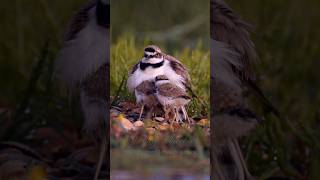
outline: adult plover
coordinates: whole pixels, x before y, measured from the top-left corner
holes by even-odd
[[[159,101],[163,106],[166,114],[172,110],[174,111],[175,117],[174,119],[178,121],[179,122],[183,122],[184,120],[188,120],[189,124],[190,122],[185,107],[190,101],[191,99],[187,94],[185,90],[171,82],[166,75],[160,75],[155,78],[156,94],[156,96]],[[180,116],[180,111],[182,111],[183,117],[182,119]]]
[[[137,87],[139,87],[139,92],[144,91],[142,87],[146,85],[140,86],[143,82],[148,81],[146,82],[151,82],[155,80],[156,76],[161,75],[166,75],[172,83],[176,84],[180,88],[186,93],[188,87],[190,87],[190,77],[186,68],[181,64],[179,60],[162,52],[160,48],[154,45],[150,45],[145,48],[144,52],[144,56],[133,68],[130,74],[128,79],[127,84],[129,91],[130,91],[135,93],[137,102],[142,105],[142,109],[140,114],[140,118],[143,110],[144,105],[151,106],[153,111],[155,107],[154,96],[147,95],[144,93],[137,93]],[[142,98],[144,102],[143,104],[140,103]],[[146,102],[152,102],[150,105]],[[148,98],[152,98],[149,101]]]
[[[149,80],[154,80],[156,76],[161,75],[165,75],[175,84],[181,88],[185,90],[190,86],[190,77],[186,68],[180,62],[180,61],[173,57],[162,52],[160,48],[154,45],[150,45],[145,48],[144,52],[144,56],[133,68],[129,76],[127,83],[128,88],[132,93],[138,85],[144,81]]]
[[[104,158],[104,155],[107,154],[107,163],[109,156],[109,138],[106,137],[109,135],[109,112],[108,101],[109,95],[108,91],[109,81],[108,75],[109,71],[109,41],[110,9],[109,0],[93,0],[77,13],[72,20],[69,28],[62,48],[59,53],[55,63],[55,73],[58,78],[66,82],[71,90],[74,92],[79,88],[81,105],[84,115],[85,121],[84,128],[94,139],[100,146],[100,156],[94,179],[98,179],[100,168]]]

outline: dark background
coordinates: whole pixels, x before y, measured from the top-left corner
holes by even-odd
[[[253,173],[261,177],[266,178],[272,176],[283,176],[298,179],[319,179],[320,175],[319,171],[320,167],[320,107],[320,95],[319,91],[320,85],[319,71],[320,61],[320,1],[314,0],[298,1],[300,0],[264,1],[238,0],[226,0],[231,7],[245,20],[254,26],[256,32],[251,35],[255,44],[261,61],[256,65],[258,83],[267,96],[271,101],[280,111],[286,120],[280,120],[269,114],[265,114],[266,121],[257,131],[244,141],[245,156],[249,163],[249,167]],[[259,101],[256,100],[252,101],[257,112],[262,112]]]
[[[60,0],[52,1],[40,0],[31,2],[27,1],[0,1],[0,8],[1,19],[0,24],[1,29],[0,38],[0,92],[0,107],[13,107],[17,105],[21,99],[23,95],[22,91],[25,89],[31,74],[33,68],[37,62],[45,44],[48,42],[48,54],[50,60],[54,59],[57,51],[60,46],[66,27],[72,15],[84,4],[85,0],[69,1]]]

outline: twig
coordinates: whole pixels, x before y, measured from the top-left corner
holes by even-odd
[[[24,115],[27,108],[29,107],[32,96],[33,97],[34,93],[36,90],[37,83],[40,78],[44,66],[47,59],[49,43],[49,40],[47,40],[44,45],[41,52],[39,59],[39,60],[36,65],[33,69],[29,82],[25,91],[25,95],[17,109],[14,117],[13,124],[17,126],[15,126],[9,127],[7,131],[4,134],[4,138],[13,138],[18,136],[24,133],[27,130],[24,128],[20,129],[19,126],[21,127],[20,123],[24,123],[26,122],[22,122],[22,115]],[[11,134],[13,133],[18,129],[19,129],[19,135]],[[31,126],[26,126],[29,127]]]
[[[118,87],[115,98],[114,99],[111,104],[111,106],[115,106],[115,104],[119,98],[118,99],[121,90],[123,86],[126,79],[126,77],[125,79],[126,75],[123,75],[123,77],[119,87]]]

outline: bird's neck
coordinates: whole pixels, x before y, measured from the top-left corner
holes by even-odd
[[[161,61],[157,63],[148,63],[141,61],[140,64],[140,69],[143,70],[144,70],[149,67],[154,68],[159,68],[164,65],[164,60]]]

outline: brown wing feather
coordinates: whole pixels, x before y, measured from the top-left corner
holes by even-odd
[[[83,8],[78,11],[71,20],[70,24],[65,36],[65,41],[68,41],[74,39],[79,31],[84,28],[89,20],[89,13],[88,15],[89,10],[95,6],[97,2],[98,1],[92,0]]]
[[[225,111],[223,110],[228,109],[236,107],[240,107],[244,106],[244,100],[243,98],[241,89],[235,89],[232,87],[226,84],[215,79],[212,79],[211,82],[211,87],[212,85],[211,92],[214,96],[214,98],[212,98],[213,111],[217,113],[220,112]]]
[[[84,80],[81,84],[81,86],[90,97],[102,98],[103,99],[107,101],[108,99],[108,91],[107,91],[109,83],[109,78],[107,78],[107,75],[109,71],[109,64],[105,63],[94,73],[93,73]]]
[[[246,135],[251,130],[258,124],[258,119],[253,112],[249,110],[242,95],[241,91],[232,88],[221,82],[212,79],[211,84],[212,88],[211,89],[211,93],[214,94],[214,98],[211,99],[212,108],[213,110],[211,116],[213,124],[213,130],[216,135],[216,140],[223,141],[227,140],[229,138],[235,138]],[[235,129],[232,127],[238,127]],[[222,127],[223,131],[220,130]]]
[[[158,93],[163,96],[170,97],[174,98],[179,97],[187,96],[187,93],[182,89],[177,86],[174,85],[169,83],[165,83],[167,84],[163,84],[158,87]]]
[[[143,81],[142,83],[137,86],[135,90],[143,93],[144,94],[148,95],[156,93],[155,92],[155,86],[154,82],[150,81]]]
[[[232,46],[241,56],[241,62],[244,66],[244,70],[242,72],[238,72],[243,78],[248,79],[254,79],[254,73],[252,69],[252,66],[258,59],[254,45],[250,38],[250,32],[252,31],[252,27],[248,24],[240,19],[238,15],[224,2],[221,0],[212,0],[210,9],[211,13],[211,38],[218,41],[224,42]]]
[[[140,62],[139,62],[135,64],[132,69],[130,73],[131,74],[132,74],[137,70],[139,66],[138,66]]]
[[[183,66],[179,60],[172,56],[165,54],[164,55],[165,59],[169,60],[170,61],[170,65],[176,73],[182,77],[185,81],[185,85],[188,87],[190,87],[190,76],[186,67]]]

